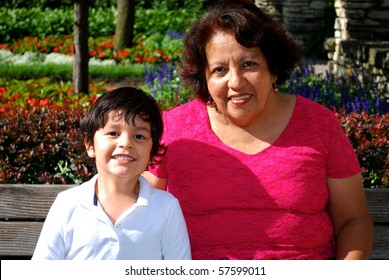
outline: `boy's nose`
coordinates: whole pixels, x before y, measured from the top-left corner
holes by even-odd
[[[120,139],[119,140],[119,145],[118,143],[119,147],[120,147],[124,149],[128,149],[132,148],[132,142],[130,138],[131,137],[129,137],[125,135],[121,135]]]

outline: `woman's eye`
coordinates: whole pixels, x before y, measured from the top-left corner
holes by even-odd
[[[216,67],[218,68],[214,68],[212,72],[215,73],[223,73],[225,70],[225,68],[221,67]]]
[[[244,66],[247,67],[249,67],[255,65],[255,63],[251,61],[246,61],[248,62],[244,62]]]

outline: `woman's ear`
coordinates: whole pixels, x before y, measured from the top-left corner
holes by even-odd
[[[278,78],[277,75],[273,75],[272,77],[273,83],[276,83]]]
[[[86,135],[84,138],[84,143],[86,150],[87,153],[90,158],[94,158],[95,157],[95,153],[93,144],[92,143],[88,138]]]

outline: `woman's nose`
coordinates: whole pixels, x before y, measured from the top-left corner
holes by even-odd
[[[231,69],[228,76],[228,87],[232,89],[237,89],[241,88],[244,83],[244,78],[243,73],[242,73],[237,69]]]

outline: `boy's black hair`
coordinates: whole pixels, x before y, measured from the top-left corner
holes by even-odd
[[[149,94],[140,89],[132,87],[122,87],[106,92],[100,96],[92,106],[91,110],[84,116],[80,123],[80,127],[83,137],[93,145],[93,140],[95,132],[99,129],[105,126],[108,120],[108,116],[111,111],[119,114],[118,116],[123,118],[127,123],[132,122],[134,123],[135,117],[138,116],[144,121],[151,123],[151,127],[152,147],[150,155],[150,166],[153,166],[159,163],[159,158],[165,153],[165,146],[161,142],[163,131],[163,124],[160,107],[154,98]]]

